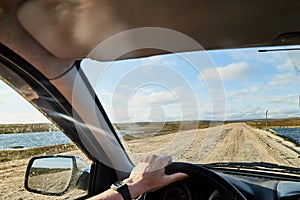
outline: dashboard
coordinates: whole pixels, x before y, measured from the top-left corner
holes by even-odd
[[[237,188],[247,200],[300,200],[300,182],[296,181],[297,179],[294,178],[276,174],[270,175],[264,175],[257,173],[253,172],[242,173],[224,172],[216,172],[218,175],[225,179]],[[200,179],[191,177],[188,179],[171,184],[159,190],[152,193],[147,193],[145,196],[145,200],[155,199],[168,200],[225,200],[230,199],[226,195],[219,191],[215,184],[210,180],[204,177]]]

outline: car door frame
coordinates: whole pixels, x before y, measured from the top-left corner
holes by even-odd
[[[82,143],[80,139],[79,134],[90,132],[90,130],[85,126],[78,127],[71,118],[72,118],[72,113],[76,112],[72,107],[72,106],[47,78],[37,70],[29,63],[13,51],[1,43],[0,44],[0,67],[6,68],[5,70],[9,73],[13,73],[26,82],[34,91],[40,97],[38,101],[32,102],[37,108],[60,127],[64,132],[87,156],[93,162],[91,166],[88,195],[83,198],[97,194],[107,189],[111,184],[117,180],[117,174],[116,170],[107,165],[100,162],[92,155]],[[69,116],[70,118],[62,117],[60,116]],[[11,81],[12,86],[16,87]],[[76,121],[81,119],[77,117]]]

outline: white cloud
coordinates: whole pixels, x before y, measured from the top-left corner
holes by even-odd
[[[230,57],[234,60],[239,61],[243,60],[244,61],[252,62],[254,61],[261,64],[274,64],[283,63],[288,59],[292,57],[290,52],[286,51],[280,51],[264,52],[260,52],[257,50],[264,49],[275,49],[272,47],[268,47],[270,48],[265,47],[267,48],[259,48],[241,49],[229,50],[228,52]]]
[[[292,72],[294,73],[288,72],[287,73],[283,73],[275,75],[271,80],[268,85],[271,86],[276,87],[274,86],[286,87],[286,85],[295,84],[299,84],[300,82],[300,74],[298,73]]]
[[[290,51],[289,53],[288,51],[288,56],[290,61],[291,61],[293,65],[295,70],[298,72],[300,72],[300,52],[298,51]]]
[[[21,113],[11,113],[13,114],[8,114],[4,116],[0,116],[0,124],[13,123],[51,123],[48,119],[41,114],[39,113],[19,114]]]
[[[103,96],[110,98],[114,95],[112,93],[107,91],[103,89],[100,89],[99,93],[100,95],[100,97],[105,97]]]
[[[0,90],[0,95],[3,95],[7,93],[7,90],[1,89]],[[5,84],[0,80],[0,83],[1,85],[0,86],[2,87],[7,85],[3,85]]]
[[[199,117],[199,107],[197,98],[198,98],[196,94],[186,88],[182,89],[181,87],[171,88],[149,87],[142,87],[135,90],[135,94],[127,90],[121,90],[117,93],[113,93],[112,99],[108,98],[110,93],[104,98],[102,103],[108,115],[113,122],[155,121],[183,120],[196,119]],[[105,94],[106,92],[102,92]],[[203,101],[200,103],[204,103]]]
[[[288,59],[290,60],[286,60],[286,62],[284,62],[284,63],[277,66],[275,67],[279,70],[283,70],[284,71],[294,69],[294,62],[293,64],[292,60]]]
[[[263,91],[262,87],[261,87],[257,85],[254,85],[243,89],[235,90],[228,92],[224,93],[226,94],[226,99],[232,99],[236,101],[237,100],[248,98],[250,97],[248,96],[256,95],[254,96],[260,95],[264,92]]]
[[[275,109],[276,108],[272,109],[268,109],[268,117],[271,118],[286,118],[295,117],[299,117],[299,109],[295,109],[291,108],[287,109],[288,108],[279,108]]]
[[[248,78],[255,70],[255,69],[250,67],[247,62],[239,62],[237,63],[230,64],[228,65],[223,67],[211,68],[207,68],[203,70],[202,69],[201,75],[206,79],[218,79],[218,72],[224,81],[237,80],[244,80]]]
[[[134,88],[133,86],[128,84],[123,84],[125,85],[121,85],[120,88],[131,91],[135,89]]]
[[[2,99],[0,99],[0,105],[4,105],[6,102],[6,100]]]
[[[130,102],[135,105],[140,106],[147,106],[160,105],[164,105],[176,103],[177,101],[176,97],[170,92],[166,91],[161,91],[163,92],[153,92],[149,94],[145,94],[137,93],[131,98]]]
[[[265,110],[268,109],[269,111],[270,118],[280,118],[295,117],[300,115],[299,106],[299,95],[295,94],[280,94],[282,95],[271,93],[273,92],[266,91],[266,93],[251,93],[253,92],[245,93],[241,93],[241,95],[236,94],[232,94],[228,100],[227,105],[226,119],[230,120],[231,119],[253,119],[264,118],[265,114]]]
[[[163,62],[163,65],[168,66],[174,65],[172,66],[174,66],[178,64],[176,61],[169,61],[167,60]]]
[[[299,102],[299,95],[292,94],[290,95],[283,95],[275,97],[270,98],[269,103],[274,104],[281,105],[279,104],[290,105],[296,105],[298,108]]]
[[[275,67],[277,68],[277,69],[281,71],[294,73],[299,75],[300,73],[300,59],[298,54],[298,57],[295,57],[289,58],[283,63]]]

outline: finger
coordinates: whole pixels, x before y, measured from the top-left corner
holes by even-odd
[[[170,183],[178,181],[189,177],[187,174],[183,173],[182,173],[178,172],[180,173],[175,173],[170,175],[166,175],[166,178],[165,176],[167,184],[171,184]]]
[[[151,172],[161,170],[163,169],[172,162],[172,157],[170,156],[159,156],[154,154],[150,154],[142,159],[134,169],[134,173]]]
[[[164,157],[165,161],[165,166],[169,165],[172,161],[172,157],[170,156],[166,156]]]
[[[144,173],[149,167],[149,163],[143,162],[141,162],[137,164],[133,169],[131,173],[132,174],[136,174],[134,175]]]
[[[152,192],[158,189],[162,188],[162,187],[174,182],[182,180],[189,177],[187,174],[181,173],[174,173],[176,174],[166,175],[165,176],[163,182],[158,186],[148,191],[151,192]]]
[[[142,161],[147,162],[153,162],[161,157],[157,156],[159,155],[152,154],[150,154],[148,155],[142,159]]]
[[[160,156],[162,157],[158,157],[155,163],[156,163],[157,169],[159,169],[164,168],[172,162],[172,157],[170,156]]]
[[[172,157],[170,156],[163,156],[151,155],[146,158],[147,161],[143,161],[149,163],[149,171],[153,171],[162,170],[163,168],[163,171],[165,167],[172,162]]]

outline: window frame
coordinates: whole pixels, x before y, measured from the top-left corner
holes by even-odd
[[[72,140],[78,147],[92,162],[90,173],[89,187],[87,196],[92,196],[105,190],[109,187],[111,183],[117,180],[116,171],[108,166],[105,165],[96,160],[88,151],[81,142],[78,132],[89,132],[90,130],[86,127],[77,127],[73,120],[68,120],[59,116],[63,116],[61,115],[72,117],[75,111],[70,103],[66,99],[53,85],[49,80],[29,63],[10,49],[1,43],[0,44],[0,67],[7,68],[5,70],[17,76],[21,80],[25,81],[33,90],[40,97],[38,101],[28,103],[34,104],[35,107],[43,113],[59,127],[62,129],[64,134]],[[17,86],[12,83],[14,81],[10,81],[11,85],[17,89]],[[81,118],[77,115],[76,121],[81,120]],[[77,62],[76,61],[72,67],[76,67]],[[7,76],[3,78],[7,80]]]

